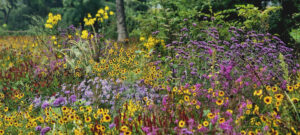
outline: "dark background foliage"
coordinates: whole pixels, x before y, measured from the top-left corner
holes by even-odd
[[[300,29],[300,2],[297,0],[175,0],[125,0],[125,4],[127,28],[132,38],[136,37],[137,38],[142,35],[146,36],[157,30],[162,31],[158,34],[160,36],[168,41],[172,40],[173,31],[177,31],[184,26],[183,19],[189,19],[189,22],[198,22],[207,21],[203,18],[208,17],[209,21],[212,17],[216,18],[215,24],[230,25],[241,27],[243,27],[242,22],[249,20],[251,21],[251,17],[247,18],[238,15],[238,10],[236,5],[244,5],[251,4],[258,8],[258,10],[263,11],[269,6],[279,6],[282,8],[269,14],[267,24],[266,32],[270,32],[272,34],[278,34],[282,40],[290,46],[296,48],[299,46],[300,37],[299,33]],[[58,13],[62,14],[63,18],[62,22],[63,26],[68,26],[72,24],[76,26],[83,26],[83,19],[88,13],[95,14],[99,8],[102,8],[107,5],[115,12],[115,0],[4,0],[0,2],[0,32],[2,34],[8,34],[2,31],[28,31],[30,25],[34,25],[31,20],[32,16],[39,16],[46,18],[49,12]],[[116,23],[110,23],[107,29],[107,35],[111,38],[116,39]],[[262,28],[252,27],[252,30],[260,31]],[[222,11],[222,17],[214,14]]]

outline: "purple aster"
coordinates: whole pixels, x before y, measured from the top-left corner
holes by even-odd
[[[70,102],[74,103],[75,101],[76,103],[76,97],[77,99],[76,95],[71,95],[70,98]]]
[[[46,100],[42,105],[43,110],[44,109],[48,107],[49,105],[49,104]]]
[[[40,135],[44,135],[49,131],[52,129],[50,127],[46,127],[42,129]]]
[[[60,97],[58,98],[53,102],[53,106],[57,106],[62,105],[66,103],[66,99],[64,97]]]
[[[36,131],[40,131],[42,129],[41,126],[37,126],[35,129]]]

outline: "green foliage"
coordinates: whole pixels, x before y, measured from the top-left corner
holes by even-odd
[[[280,9],[281,9],[281,7],[269,6],[264,10],[259,10],[257,6],[256,8],[254,5],[249,4],[247,5],[236,5],[237,11],[239,16],[243,17],[244,19],[243,23],[246,28],[250,30],[252,29],[256,30],[260,30],[260,32],[264,32],[268,31],[269,27],[269,22],[268,24],[269,19],[269,15],[271,12],[275,12]]]
[[[292,31],[290,33],[291,37],[297,42],[295,43],[300,43],[300,28],[296,29],[292,29]]]

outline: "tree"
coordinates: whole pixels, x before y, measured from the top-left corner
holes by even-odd
[[[4,17],[3,19],[5,24],[9,23],[8,22],[9,16],[12,10],[17,7],[17,0],[1,0],[0,3],[0,11],[3,13]]]
[[[124,0],[116,0],[116,8],[117,24],[117,29],[118,37],[118,41],[123,41],[128,38],[128,34],[125,20],[126,16],[125,15],[124,4]]]

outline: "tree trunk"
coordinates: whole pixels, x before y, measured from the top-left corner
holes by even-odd
[[[6,12],[4,20],[5,24],[8,24],[9,17],[11,9],[9,9],[7,13]]]
[[[118,41],[125,41],[123,40],[128,39],[128,34],[126,26],[125,17],[126,19],[124,9],[124,0],[116,0],[116,7],[117,23],[117,27],[118,37]]]

